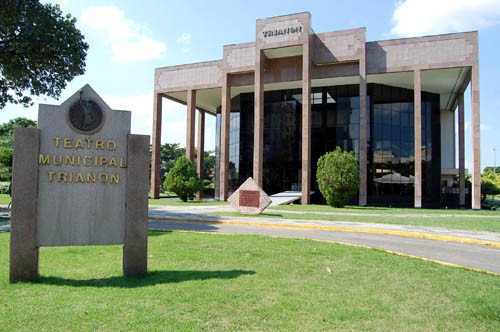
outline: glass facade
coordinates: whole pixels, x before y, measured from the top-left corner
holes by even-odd
[[[371,99],[371,107],[373,111],[371,116],[372,130],[371,145],[372,151],[367,154],[370,161],[368,179],[368,203],[375,205],[413,206],[414,198],[414,96],[413,90],[374,84],[369,84],[368,89]],[[440,128],[439,95],[422,92],[421,110],[422,130],[422,194],[423,205],[427,207],[440,207]]]
[[[413,202],[414,162],[413,139],[413,90],[374,84],[369,84],[367,105],[368,133],[368,204],[412,206]],[[264,139],[263,188],[269,195],[288,190],[301,190],[301,128],[302,98],[301,89],[265,92],[264,119]],[[311,187],[314,192],[310,200],[315,203],[324,202],[316,183],[316,170],[317,158],[338,146],[347,151],[352,151],[359,161],[359,126],[360,118],[359,85],[346,85],[329,87],[313,88],[311,92]],[[233,98],[231,104],[229,164],[229,191],[232,192],[253,173],[253,145],[254,97],[253,93],[245,93]],[[422,92],[422,112],[423,202],[425,206],[439,205],[440,157],[439,96]],[[220,125],[221,117],[219,108],[216,123],[216,197],[220,197],[218,179],[220,163]],[[357,197],[353,197],[352,204],[357,204]]]

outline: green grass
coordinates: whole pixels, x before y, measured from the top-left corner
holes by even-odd
[[[6,194],[0,194],[0,205],[7,205],[11,202],[11,198],[10,195]]]
[[[315,220],[336,221],[343,221],[367,223],[392,224],[401,225],[436,227],[441,227],[453,229],[500,232],[500,219],[490,218],[444,217],[440,216],[423,218],[421,217],[403,217],[395,215],[393,216],[372,216],[368,215],[364,216],[339,215],[303,214],[280,212],[265,212],[258,215],[252,215],[252,217],[268,218],[287,219]],[[247,215],[234,212],[213,212],[206,215],[230,217],[234,216],[239,217],[250,217]]]
[[[40,252],[40,283],[8,284],[8,233],[0,235],[0,329],[26,331],[69,331],[76,330],[125,331],[322,331],[330,330],[385,331],[498,331],[500,327],[500,277],[389,254],[380,251],[312,241],[251,236],[212,235],[181,232],[151,232],[149,240],[149,276],[141,278],[124,278],[121,273],[121,247],[78,247],[42,248]]]
[[[221,201],[199,201],[193,200],[185,202],[181,200],[177,199],[149,199],[149,205],[175,206],[199,206],[220,205],[227,205],[228,203],[229,202]]]
[[[425,209],[403,208],[373,207],[347,206],[344,208],[334,208],[327,205],[312,204],[308,205],[292,204],[294,205],[281,205],[272,207],[273,210],[293,211],[306,212],[324,212],[347,213],[379,214],[440,214],[463,215],[497,215],[500,219],[500,211],[486,211],[466,210],[450,209],[446,210],[442,209]]]

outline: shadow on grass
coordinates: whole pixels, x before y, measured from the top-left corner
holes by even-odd
[[[168,235],[173,232],[170,230],[149,230],[148,233],[148,237],[159,236]]]
[[[59,286],[86,287],[101,287],[134,288],[151,286],[159,284],[172,283],[178,283],[186,281],[216,279],[231,279],[236,278],[242,275],[254,275],[255,271],[240,270],[218,271],[205,271],[188,270],[184,271],[153,271],[144,276],[130,277],[118,276],[100,279],[89,279],[83,280],[73,279],[69,279],[58,277],[48,277],[40,276],[36,283]]]

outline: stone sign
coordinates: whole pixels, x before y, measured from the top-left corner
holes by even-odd
[[[253,178],[249,177],[228,199],[228,201],[234,209],[241,213],[248,214],[258,214],[260,213],[271,204],[271,201],[267,194],[256,184]]]
[[[38,248],[44,246],[105,245],[123,245],[123,268],[126,275],[145,273],[147,269],[147,211],[149,144],[149,136],[130,134],[131,112],[111,110],[90,86],[88,84],[59,106],[39,105],[38,129],[24,129],[16,130],[14,142],[13,183],[13,208],[11,224],[11,282],[36,279],[38,275]]]

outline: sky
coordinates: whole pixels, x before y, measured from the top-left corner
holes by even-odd
[[[500,86],[497,82],[500,75],[500,0],[406,0],[402,1],[380,0],[355,1],[335,0],[239,1],[173,0],[123,0],[119,1],[103,0],[44,0],[50,3],[59,4],[63,12],[77,18],[77,27],[82,31],[89,46],[85,74],[68,83],[59,100],[43,97],[35,99],[35,104],[29,108],[16,105],[9,105],[0,111],[0,124],[20,115],[36,120],[39,103],[59,105],[86,84],[90,84],[112,109],[132,110],[132,133],[152,135],[154,69],[160,67],[221,59],[224,45],[255,41],[255,20],[264,18],[306,11],[311,12],[313,30],[320,32],[366,27],[368,41],[372,41],[435,34],[479,30],[481,133],[481,168],[494,165],[494,148],[500,148]],[[185,147],[186,115],[185,106],[164,99],[163,110],[162,143],[178,143]],[[465,94],[466,146],[466,168],[471,170],[470,89]],[[206,116],[205,150],[213,150],[215,143],[215,119],[211,116]],[[500,151],[497,151],[496,162],[500,166]]]

